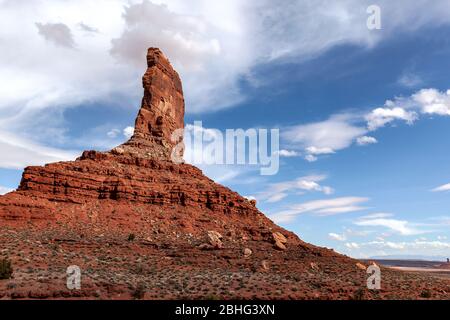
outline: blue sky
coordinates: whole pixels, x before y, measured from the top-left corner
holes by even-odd
[[[304,240],[356,257],[394,255],[450,256],[450,130],[450,12],[449,1],[395,1],[380,1],[382,30],[368,30],[366,8],[374,1],[285,1],[277,7],[269,1],[261,1],[258,5],[236,0],[221,4],[195,0],[188,5],[182,1],[99,1],[95,4],[84,1],[38,1],[27,3],[2,0],[0,6],[0,78],[3,85],[0,91],[0,192],[17,187],[24,166],[74,158],[84,149],[107,149],[126,140],[124,129],[133,125],[142,92],[140,79],[145,69],[145,48],[153,46],[163,49],[182,76],[187,104],[186,124],[201,120],[204,127],[222,130],[238,128],[279,128],[282,148],[289,156],[281,157],[279,174],[262,177],[254,166],[201,166],[208,175],[246,196],[255,197],[261,210],[283,226],[295,232]]]

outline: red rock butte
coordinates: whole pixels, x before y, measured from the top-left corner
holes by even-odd
[[[48,225],[55,222],[73,225],[97,225],[102,228],[134,231],[147,228],[153,214],[163,211],[168,215],[179,215],[180,225],[171,226],[190,233],[204,232],[206,217],[217,219],[223,227],[239,230],[255,228],[252,232],[271,234],[272,229],[281,230],[255,208],[255,203],[216,183],[207,177],[196,167],[186,164],[177,164],[172,161],[172,152],[182,154],[182,136],[174,140],[172,136],[178,129],[183,129],[185,108],[182,85],[179,75],[173,68],[168,60],[159,49],[149,48],[147,56],[148,67],[143,77],[144,94],[141,107],[136,118],[134,134],[130,140],[108,152],[86,151],[75,161],[54,163],[43,166],[32,166],[25,169],[19,186],[16,192],[0,197],[0,219],[2,223],[15,225],[30,224],[37,226]]]
[[[276,225],[255,207],[255,203],[206,177],[197,167],[173,161],[172,154],[179,156],[183,153],[182,135],[173,134],[184,127],[185,105],[180,77],[159,49],[149,48],[147,57],[148,68],[143,78],[144,96],[136,121],[134,134],[130,140],[108,152],[86,151],[77,160],[25,168],[18,190],[0,197],[0,259],[7,255],[14,267],[14,280],[0,280],[0,298],[52,299],[56,298],[157,299],[203,299],[208,298],[247,299],[409,299],[424,296],[440,299],[450,299],[450,281],[404,273],[383,268],[381,291],[368,290],[365,264],[330,250],[305,243],[294,234]],[[66,286],[66,267],[74,264],[81,267],[83,275],[82,290],[69,290]]]

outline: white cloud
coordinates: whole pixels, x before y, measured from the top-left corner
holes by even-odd
[[[450,191],[450,183],[448,184],[446,184],[438,187],[432,190],[433,192],[437,192]]]
[[[369,227],[383,227],[401,235],[406,236],[422,234],[425,232],[412,226],[410,222],[404,220],[400,220],[389,218],[387,214],[379,214],[377,215],[371,215],[363,217],[358,220],[354,222],[355,225]]]
[[[287,128],[282,133],[282,138],[286,139],[294,148],[300,148],[304,150],[306,154],[304,157],[308,162],[313,162],[317,161],[319,155],[332,154],[338,151],[349,147],[354,143],[360,146],[364,146],[378,143],[377,139],[371,136],[366,135],[368,132],[378,130],[383,127],[396,121],[403,121],[411,125],[420,118],[420,115],[431,115],[450,116],[450,89],[444,93],[436,89],[422,89],[408,97],[398,97],[392,100],[387,100],[383,107],[376,108],[366,113],[343,113],[332,115],[329,119],[324,121],[300,125]]]
[[[81,153],[77,151],[72,151],[46,147],[39,144],[33,143],[28,140],[18,137],[9,133],[0,132],[0,149],[2,154],[0,158],[0,168],[21,169],[24,167],[31,165],[41,165],[52,162],[69,160],[73,160]]]
[[[388,100],[383,107],[375,109],[366,116],[367,124],[370,131],[376,130],[396,120],[402,120],[410,124],[412,124],[419,119],[419,114],[433,115],[450,116],[450,89],[445,93],[433,88],[420,90],[408,97],[399,97],[393,100]]]
[[[374,109],[373,111],[366,116],[366,118],[369,130],[373,131],[378,129],[396,120],[404,120],[409,124],[413,124],[416,119],[417,121],[417,113],[413,111],[408,111],[400,107],[395,107],[393,101],[389,101],[386,103],[386,107]]]
[[[441,92],[436,89],[423,89],[416,93],[412,96],[412,100],[417,103],[421,110],[425,114],[435,114],[443,116],[450,116],[450,90],[447,90],[447,92]]]
[[[134,1],[122,0],[70,0],[64,1],[52,0],[20,1],[2,0],[0,6],[0,60],[9,62],[0,65],[0,126],[2,130],[23,138],[32,136],[36,144],[49,139],[42,132],[50,130],[63,130],[63,112],[65,108],[96,102],[119,103],[125,99],[128,105],[138,106],[141,93],[140,79],[145,67],[145,49],[150,46],[159,46],[166,52],[183,79],[188,112],[213,111],[232,106],[246,98],[240,88],[240,81],[253,78],[252,70],[257,66],[272,62],[302,61],[319,55],[336,46],[350,44],[368,48],[385,38],[403,32],[415,31],[422,26],[439,26],[450,22],[450,4],[445,0],[429,2],[391,1],[383,0],[378,4],[383,7],[384,21],[383,32],[371,32],[367,28],[365,11],[371,1],[347,0],[330,3],[330,1],[287,1],[283,7],[268,0],[252,3],[242,0],[228,0],[220,3],[202,0],[188,2],[177,0]],[[364,134],[363,129],[342,124],[343,132],[337,138],[312,136],[302,139],[325,143],[310,143],[304,147],[330,148],[337,151],[348,146],[355,137]],[[428,112],[445,112],[435,102]],[[351,137],[344,136],[347,128]]]
[[[334,191],[331,187],[327,186],[323,186],[319,183],[326,179],[326,175],[312,175],[298,178],[294,180],[271,184],[269,186],[265,191],[258,194],[258,199],[269,203],[273,203],[278,202],[287,197],[290,193],[306,191],[311,192],[321,192],[327,195],[331,195]]]
[[[450,248],[450,243],[443,241],[425,241],[421,240],[397,242],[391,241],[379,240],[357,243],[346,243],[345,247],[353,257],[368,258],[375,256],[407,256],[412,254],[416,256],[430,257],[447,256]]]
[[[312,162],[316,162],[318,159],[316,156],[312,155],[306,155],[305,158],[305,160],[312,163]]]
[[[351,243],[346,243],[345,245],[347,248],[352,250],[353,249],[359,249],[360,247],[360,245],[354,242],[349,242]]]
[[[8,193],[12,191],[13,191],[13,189],[1,186],[0,187],[0,195],[3,195]]]
[[[362,203],[369,201],[369,198],[357,197],[341,197],[343,198],[338,198],[322,200],[317,200],[298,204],[290,205],[288,209],[271,215],[271,218],[275,221],[281,223],[287,223],[292,221],[298,214],[310,213],[319,216],[326,216],[361,211],[367,209],[367,208],[361,206]]]
[[[114,129],[110,130],[108,133],[107,131],[107,136],[110,138],[118,138],[116,137],[120,134],[120,130],[116,129]]]
[[[356,138],[368,132],[364,127],[360,127],[353,124],[355,117],[348,114],[335,115],[324,121],[296,126],[289,128],[282,132],[282,137],[292,144],[303,148],[307,154],[306,159],[311,162],[317,160],[317,155],[330,154],[348,147],[353,143]]]
[[[311,155],[321,155],[332,154],[336,152],[331,148],[329,147],[323,147],[319,148],[319,147],[312,146],[307,148],[306,147],[306,152]]]
[[[346,237],[344,234],[340,235],[340,234],[333,233],[329,233],[328,236],[331,239],[337,241],[346,241],[347,238]]]
[[[281,157],[285,157],[288,158],[292,157],[296,157],[300,155],[300,153],[294,150],[290,150],[282,149],[274,153],[277,154]]]
[[[128,126],[130,127],[126,127],[123,131],[123,135],[128,139],[130,139],[134,134],[134,127]]]
[[[373,137],[369,136],[361,136],[363,137],[358,137],[356,141],[359,146],[365,146],[367,145],[374,144],[378,143],[377,139]]]

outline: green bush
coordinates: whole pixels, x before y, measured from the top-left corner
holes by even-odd
[[[6,259],[0,259],[0,280],[10,279],[12,277],[13,271],[12,264],[10,260]]]

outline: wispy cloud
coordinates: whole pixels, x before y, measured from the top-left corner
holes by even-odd
[[[450,183],[448,184],[446,184],[435,188],[430,191],[436,192],[439,192],[450,191]]]
[[[408,88],[414,88],[422,85],[424,82],[420,76],[416,74],[409,72],[404,72],[399,78],[397,82],[401,85]]]
[[[269,203],[273,203],[278,202],[286,198],[289,194],[303,192],[320,192],[329,195],[334,192],[333,188],[328,186],[324,186],[319,184],[327,178],[325,175],[312,175],[298,178],[294,180],[270,184],[266,190],[258,194],[257,196],[260,201],[264,201]]]
[[[329,233],[328,236],[331,240],[340,241],[346,241],[347,238],[346,238],[345,234],[339,234],[333,233]]]
[[[375,256],[406,256],[410,255],[428,257],[436,257],[438,256],[447,257],[450,247],[450,243],[442,240],[436,240],[438,241],[417,239],[413,241],[390,241],[380,240],[364,242],[351,242],[345,243],[345,247],[349,254],[355,257],[368,258]]]
[[[270,216],[274,221],[282,223],[292,222],[297,215],[308,213],[318,216],[327,216],[362,211],[368,208],[364,207],[360,205],[369,201],[369,198],[359,197],[343,197],[339,198],[311,201],[298,204],[290,205],[287,210],[278,212]]]
[[[367,227],[383,227],[395,233],[405,236],[416,235],[426,233],[426,231],[418,229],[409,222],[405,220],[399,220],[392,218],[392,215],[383,213],[378,214],[374,214],[365,216],[361,218],[354,222],[355,225]]]
[[[41,165],[52,162],[73,160],[81,153],[79,152],[47,147],[42,145],[6,132],[0,132],[0,146],[1,154],[0,161],[0,167],[14,169],[21,169],[24,167],[31,165]]]

